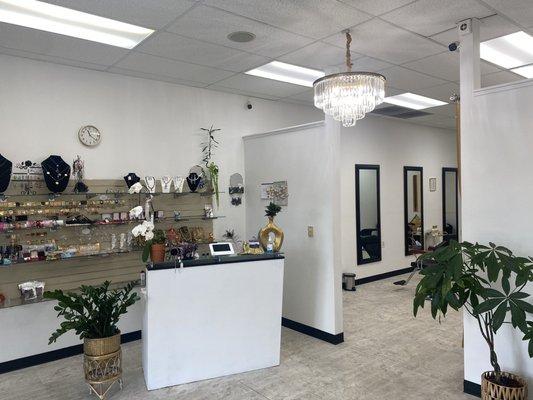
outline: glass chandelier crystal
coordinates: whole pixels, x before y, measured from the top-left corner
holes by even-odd
[[[346,127],[354,126],[357,120],[364,118],[365,114],[372,111],[378,105],[383,102],[385,95],[385,86],[386,78],[380,74],[369,72],[351,72],[352,67],[350,51],[351,36],[349,32],[345,32],[346,36],[346,60],[347,72],[331,74],[323,77],[317,80],[313,83],[314,89],[314,103],[317,108],[321,108],[326,114],[331,116],[336,120],[342,122],[342,125]]]

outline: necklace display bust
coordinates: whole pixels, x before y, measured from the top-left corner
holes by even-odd
[[[12,162],[7,159],[0,154],[0,193],[3,193],[8,187],[11,179],[12,167]]]
[[[71,168],[59,155],[51,155],[41,163],[45,183],[50,192],[55,193],[61,193],[67,188],[70,178]]]
[[[124,179],[128,187],[128,189],[134,184],[140,182],[140,177],[135,174],[130,172],[125,177],[124,175]]]

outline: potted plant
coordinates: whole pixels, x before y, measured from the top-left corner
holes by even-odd
[[[453,241],[447,246],[422,256],[422,260],[428,260],[431,264],[422,271],[422,279],[417,286],[413,306],[415,317],[419,308],[424,306],[426,299],[430,298],[432,318],[445,316],[449,307],[457,311],[462,308],[477,321],[482,337],[487,343],[493,370],[482,373],[482,399],[515,400],[527,400],[527,382],[521,377],[501,370],[495,348],[495,335],[503,324],[509,324],[523,333],[523,340],[529,341],[528,350],[529,356],[533,358],[533,304],[526,300],[530,295],[525,292],[526,285],[533,281],[533,258],[515,256],[509,249],[491,243],[487,246],[465,242],[459,243]]]
[[[139,296],[133,290],[135,283],[130,283],[122,288],[110,290],[110,282],[106,281],[100,286],[81,286],[79,293],[65,292],[58,290],[45,292],[43,297],[59,301],[54,309],[63,320],[57,330],[53,332],[49,340],[49,344],[53,343],[62,335],[69,331],[74,331],[84,342],[84,365],[85,379],[91,389],[99,398],[103,399],[113,384],[118,381],[122,388],[122,368],[120,344],[120,332],[117,326],[121,315],[125,314],[130,306],[139,300]]]
[[[154,229],[151,235],[145,236],[146,241],[143,250],[142,258],[143,262],[147,262],[148,258],[154,263],[164,262],[165,258],[166,245],[166,235],[164,231],[160,229]]]
[[[216,132],[220,131],[221,129],[214,128],[213,125],[209,128],[200,128],[205,132],[207,136],[206,141],[201,144],[202,148],[202,161],[206,168],[209,173],[209,181],[212,189],[215,195],[217,207],[219,206],[219,187],[218,183],[219,173],[219,169],[218,165],[211,161],[211,159],[215,151],[218,147],[219,143],[214,136]]]
[[[283,243],[284,235],[283,231],[274,223],[274,219],[277,214],[281,211],[281,207],[271,201],[265,210],[265,216],[267,216],[269,221],[266,226],[259,231],[258,237],[261,244],[264,250],[268,251],[279,252]],[[271,240],[271,234],[275,235],[274,236],[273,240]]]

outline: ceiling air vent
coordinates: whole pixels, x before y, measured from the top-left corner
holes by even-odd
[[[392,117],[404,119],[407,119],[419,117],[427,115],[431,115],[431,113],[409,109],[409,108],[398,106],[388,106],[373,110],[371,114],[374,114]]]

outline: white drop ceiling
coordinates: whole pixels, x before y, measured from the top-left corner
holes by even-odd
[[[315,69],[336,70],[342,67],[344,60],[344,36],[339,32],[350,27],[353,36],[352,55],[355,69],[382,73],[388,78],[387,95],[410,92],[445,101],[458,90],[459,72],[459,54],[448,52],[447,45],[458,39],[454,25],[460,20],[472,17],[481,18],[481,39],[486,40],[522,30],[533,34],[533,0],[191,0],[45,0],[50,3],[156,30],[147,40],[132,50],[124,49],[7,24],[0,22],[0,53],[85,68],[280,101],[312,105],[312,89],[243,74],[248,70],[276,59],[281,61]],[[448,128],[454,128],[454,105],[425,109],[433,115],[409,120],[422,124]],[[483,61],[482,66],[482,83],[486,86],[519,80],[524,78]],[[248,31],[256,34],[256,39],[248,43],[235,43],[226,38],[233,31]]]

